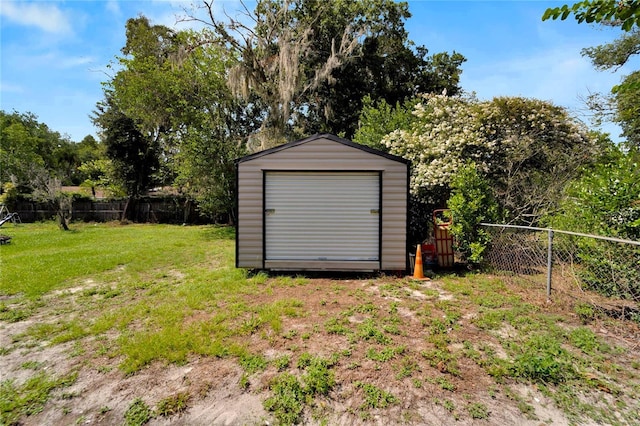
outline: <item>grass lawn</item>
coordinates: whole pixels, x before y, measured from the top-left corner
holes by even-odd
[[[216,424],[233,418],[238,424],[291,423],[397,423],[420,424],[453,421],[469,424],[478,421],[494,424],[640,423],[640,332],[636,323],[599,317],[570,296],[546,304],[544,290],[526,283],[506,284],[498,277],[486,274],[444,275],[429,283],[384,276],[313,277],[251,273],[234,267],[234,229],[211,226],[73,224],[71,232],[60,231],[53,222],[3,227],[13,242],[0,247],[0,424],[27,423],[154,424],[176,415],[186,424]]]

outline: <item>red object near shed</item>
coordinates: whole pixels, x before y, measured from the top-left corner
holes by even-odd
[[[450,210],[446,209],[438,209],[433,211],[434,234],[435,240],[435,249],[437,256],[437,262],[439,266],[444,268],[453,267],[454,263],[453,237],[449,230],[453,221]]]

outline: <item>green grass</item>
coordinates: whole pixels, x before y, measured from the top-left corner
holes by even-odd
[[[124,226],[112,225],[73,224],[70,231],[60,231],[54,222],[24,224],[7,228],[6,233],[13,237],[10,244],[0,246],[1,261],[0,294],[11,295],[20,293],[33,298],[54,290],[72,286],[75,280],[92,277],[97,274],[124,268],[130,273],[147,271],[150,264],[159,267],[170,263],[191,264],[204,260],[211,246],[205,242],[222,239],[231,241],[234,237],[231,229],[210,227],[185,227],[166,225],[133,224]]]
[[[433,395],[455,420],[462,416],[478,420],[496,417],[497,410],[481,397],[462,395],[462,381],[477,373],[491,380],[493,396],[515,384],[536,387],[567,414],[569,421],[614,422],[612,411],[632,425],[640,420],[635,414],[640,393],[640,362],[588,322],[605,320],[588,315],[583,305],[557,312],[552,305],[540,305],[497,278],[481,274],[445,277],[430,290],[404,280],[382,277],[372,280],[323,280],[250,272],[234,267],[233,229],[213,226],[188,227],[160,225],[74,224],[71,232],[62,232],[53,223],[9,227],[13,242],[0,248],[2,265],[0,281],[0,321],[7,325],[37,316],[38,320],[11,337],[12,343],[0,351],[2,355],[69,342],[70,355],[90,364],[92,357],[102,357],[99,372],[120,371],[122,375],[134,375],[152,363],[184,365],[201,358],[228,358],[238,364],[240,389],[263,394],[265,408],[279,423],[288,424],[316,416],[330,419],[333,399],[355,396],[352,414],[365,420],[372,410],[396,411],[411,403],[401,391],[408,386]],[[3,424],[20,421],[46,403],[51,391],[64,385],[44,373],[47,366],[25,359],[19,370],[36,376],[25,383],[2,381]],[[125,424],[143,424],[156,416],[180,415],[196,402],[197,390],[152,401],[133,400],[124,418]],[[536,418],[531,395],[507,397],[526,418]],[[617,402],[601,398],[589,408],[579,401],[592,392],[605,392]],[[430,297],[414,298],[416,289]],[[310,348],[323,348],[316,354]]]

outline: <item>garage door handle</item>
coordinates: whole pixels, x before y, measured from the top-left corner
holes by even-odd
[[[270,215],[274,214],[275,213],[275,209],[265,209],[265,214]]]
[[[370,212],[372,214],[379,214],[380,212],[380,210],[378,209],[371,209]]]

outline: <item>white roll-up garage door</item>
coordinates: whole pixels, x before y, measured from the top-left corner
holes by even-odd
[[[265,260],[362,261],[379,261],[380,227],[380,174],[376,172],[265,172]]]

